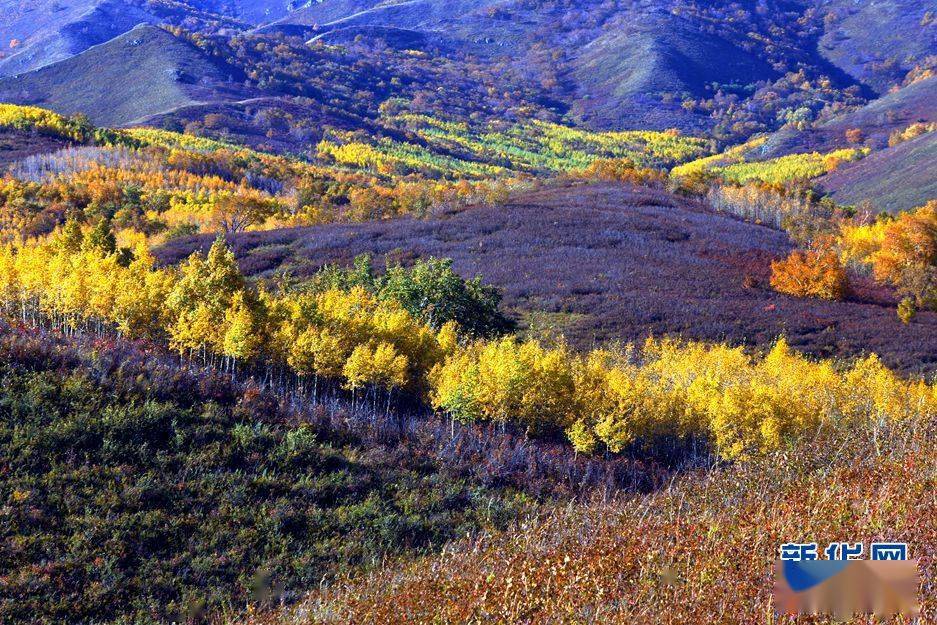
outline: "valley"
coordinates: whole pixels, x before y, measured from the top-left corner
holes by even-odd
[[[0,0],[0,623],[250,625],[429,624],[937,623],[937,455],[937,5],[911,0]],[[772,565],[789,542],[905,542],[920,574],[914,614],[775,614]]]

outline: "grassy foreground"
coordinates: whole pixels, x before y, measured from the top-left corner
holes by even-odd
[[[443,553],[402,568],[389,567],[372,575],[349,580],[314,594],[298,608],[265,623],[673,623],[826,623],[827,619],[773,615],[771,564],[780,543],[787,541],[854,541],[896,540],[909,542],[912,558],[919,558],[923,576],[921,623],[932,623],[937,616],[933,570],[937,533],[937,454],[934,450],[935,425],[931,422],[911,424],[903,430],[842,433],[756,460],[683,477],[664,490],[650,495],[589,502],[560,508],[505,531],[450,545]],[[851,623],[911,622],[856,617]]]

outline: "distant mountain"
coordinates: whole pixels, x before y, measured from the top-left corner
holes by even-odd
[[[549,97],[566,102],[574,119],[597,127],[704,128],[712,122],[680,107],[680,96],[705,97],[719,89],[737,92],[759,81],[770,81],[779,75],[767,62],[716,33],[706,32],[701,21],[693,16],[682,17],[666,9],[674,2],[609,5],[590,0],[578,3],[552,4],[514,0],[408,0],[384,3],[374,0],[326,0],[297,10],[261,31],[308,36],[314,41],[342,44],[352,38],[380,39],[389,45],[422,48],[428,41],[441,46],[444,39],[463,52],[509,66],[549,93]],[[670,96],[665,103],[662,94]]]
[[[918,63],[937,52],[937,6],[932,2],[917,0],[832,0],[818,4],[823,12],[825,31],[819,42],[819,52],[832,63],[854,78],[872,87],[879,93],[884,93]]]
[[[219,13],[226,14],[250,24],[263,24],[275,21],[289,14],[294,7],[303,5],[307,0],[201,0],[200,2],[205,8]]]
[[[325,0],[321,2],[311,2],[307,5],[292,12],[275,24],[309,26],[324,30],[356,25],[378,25],[405,28],[414,28],[420,26],[431,26],[441,20],[457,18],[465,13],[491,5],[497,4],[500,0],[453,0],[449,2],[441,2],[437,0],[405,0],[384,2],[380,0]]]
[[[23,2],[19,0],[0,0],[0,49],[6,50],[6,56],[0,58],[0,77],[27,72],[76,55],[95,45],[103,43],[130,30],[140,23],[157,23],[157,17],[123,0],[65,0],[54,2]]]
[[[305,3],[301,0],[44,0],[36,2],[17,0],[0,0],[0,77],[24,73],[70,57],[127,32],[141,23],[181,25],[191,30],[247,29],[281,19],[293,9]]]
[[[311,122],[351,114],[373,121],[381,104],[390,99],[416,102],[416,112],[446,116],[458,102],[458,119],[489,118],[498,110],[598,129],[679,129],[733,143],[784,127],[764,148],[764,157],[841,143],[846,129],[863,128],[869,141],[882,146],[898,121],[935,108],[930,91],[914,84],[898,95],[887,93],[913,68],[926,67],[937,46],[937,21],[918,0],[747,0],[743,1],[645,0],[630,2],[599,0],[58,0],[33,6],[20,0],[0,0],[0,77],[18,75],[16,81],[0,81],[3,96],[14,101],[47,105],[63,112],[84,111],[100,123],[128,123],[185,107],[185,122],[241,99],[263,98],[267,110],[277,98],[303,98],[305,103],[283,101],[293,117]],[[140,23],[178,26],[199,36],[199,48],[145,46],[137,51],[129,68],[118,39]],[[804,133],[792,129],[828,116],[829,110],[852,110],[880,94],[886,95],[852,118],[844,116]],[[441,66],[450,81],[422,86],[419,75],[434,77]],[[247,122],[240,134],[255,143],[264,132]],[[231,82],[242,75],[253,85],[249,91]],[[137,74],[139,84],[126,85],[114,79]],[[114,84],[125,101],[109,102]],[[318,110],[307,116],[296,108],[307,105]],[[378,79],[376,67],[387,69]],[[247,114],[234,110],[235,120]]]
[[[250,96],[240,85],[238,71],[207,56],[194,46],[161,29],[147,25],[141,25],[118,37],[70,58],[28,73],[0,80],[0,100],[46,107],[64,114],[85,113],[96,125],[123,126],[137,119],[197,102],[232,100]]]

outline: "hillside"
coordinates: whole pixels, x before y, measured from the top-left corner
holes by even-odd
[[[824,546],[843,535],[908,542],[921,565],[922,577],[920,623],[930,623],[937,619],[934,534],[937,530],[937,500],[932,496],[937,468],[933,421],[925,421],[914,435],[900,429],[879,445],[871,432],[819,437],[808,444],[754,462],[690,472],[659,491],[646,495],[587,501],[526,520],[520,528],[462,540],[440,554],[408,564],[389,563],[372,574],[347,578],[311,592],[305,601],[276,615],[252,619],[252,625],[294,625],[372,623],[411,625],[470,622],[483,618],[503,624],[591,622],[634,625],[715,622],[740,625],[764,622],[773,611],[771,563],[779,545],[793,536],[806,536]],[[861,614],[835,618],[819,615],[807,617],[784,617],[783,622],[866,624],[876,618]]]
[[[702,625],[937,624],[937,3],[908,0],[0,0],[0,625]],[[782,595],[810,599],[838,591],[878,564],[919,570],[919,605],[894,618],[877,613],[888,601],[800,616],[778,614],[772,563],[816,542],[818,560],[836,560],[832,542],[851,544],[906,542],[910,562],[860,564],[806,589],[781,566]]]
[[[574,5],[509,1],[474,3],[457,3],[429,0],[384,3],[352,1],[316,3],[296,11],[260,32],[312,37],[313,41],[346,42],[350,33],[373,43],[387,39],[387,28],[418,45],[426,38],[435,42],[444,34],[448,48],[506,67],[543,92],[544,97],[561,104],[572,118],[593,128],[712,128],[715,116],[680,105],[687,98],[702,101],[734,95],[746,99],[757,86],[769,84],[785,72],[806,66],[819,75],[836,69],[818,54],[813,31],[796,26],[798,18],[818,29],[806,3],[771,2],[771,11],[733,11],[722,3],[699,5],[678,0],[656,3],[602,3],[592,0]],[[847,87],[856,81],[837,72],[838,89]],[[770,38],[778,40],[777,47],[762,44]]]
[[[895,90],[856,109],[842,114],[807,129],[784,128],[772,134],[758,152],[758,158],[771,158],[798,152],[815,151],[824,152],[849,146],[846,136],[846,130],[857,129],[861,131],[861,144],[880,149],[887,147],[890,133],[907,128],[910,124],[937,122],[937,76],[917,81],[905,87]]]
[[[155,23],[158,18],[125,0],[67,0],[63,2],[26,3],[15,0],[1,0],[0,5],[0,41],[5,52],[0,58],[0,77],[25,73],[68,58],[129,31],[140,23]]]
[[[856,2],[852,0],[835,0],[822,3],[821,10],[825,16],[824,33],[819,42],[819,49],[822,55],[851,76],[873,87],[878,93],[883,94],[907,72],[937,49],[937,27],[933,15],[933,5],[915,0],[881,0],[874,2]]]
[[[529,116],[568,116],[569,121],[599,129],[707,130],[725,138],[746,139],[753,130],[774,131],[786,116],[807,111],[809,116],[874,95],[867,82],[883,93],[917,63],[926,63],[926,50],[933,46],[933,29],[920,9],[898,0],[888,3],[887,23],[895,33],[913,26],[914,37],[860,37],[857,33],[872,4],[853,7],[843,2],[816,12],[811,2],[767,2],[764,10],[722,2],[703,5],[683,0],[642,3],[607,3],[591,0],[574,5],[511,0],[476,2],[335,0],[313,3],[189,0],[185,2],[113,0],[72,0],[55,12],[41,7],[27,12],[11,0],[0,11],[10,24],[0,37],[17,41],[0,63],[0,74],[22,73],[64,59],[124,33],[139,22],[170,24],[199,34],[202,47],[250,78],[265,97],[308,97],[324,101],[326,93],[292,84],[292,78],[317,72],[316,48],[298,47],[299,39],[350,48],[362,63],[349,74],[329,74],[329,88],[359,90],[367,64],[386,56],[385,49],[397,50],[424,73],[437,71],[440,64],[453,65],[453,75],[474,78],[462,84],[444,82],[471,106],[480,92],[473,83],[480,75],[492,72],[484,88],[527,100],[521,107]],[[280,69],[272,60],[255,58],[292,37],[291,63]],[[63,98],[45,93],[32,77],[24,79],[36,93],[31,101],[19,96],[15,101],[54,104]],[[226,94],[209,90],[193,99],[221,105]],[[129,121],[145,117],[158,107],[142,107],[144,116],[109,115],[97,119]],[[801,72],[805,81],[795,90],[782,82]],[[241,50],[224,50],[235,33]],[[377,96],[381,101],[400,94],[384,89]],[[408,81],[401,80],[391,91],[407,91]],[[176,105],[185,97],[155,98]],[[464,116],[483,111],[472,105]]]
[[[513,197],[505,206],[472,208],[427,220],[406,219],[242,234],[233,243],[242,267],[250,275],[271,276],[282,269],[306,277],[326,263],[349,263],[357,254],[372,253],[381,267],[384,258],[404,260],[431,256],[453,258],[456,271],[465,276],[480,275],[489,283],[504,289],[504,305],[535,333],[563,334],[581,349],[609,340],[640,340],[650,334],[766,345],[783,333],[795,347],[816,355],[851,357],[873,350],[892,366],[911,371],[937,371],[937,313],[924,313],[910,326],[898,322],[892,308],[873,301],[830,302],[785,297],[767,287],[770,260],[787,254],[792,246],[784,233],[740,222],[659,191],[602,185],[553,188]],[[178,240],[157,252],[162,261],[176,263],[195,248],[208,246],[210,238]]]
[[[206,57],[196,48],[156,27],[141,25],[118,37],[65,60],[25,74],[0,80],[0,100],[43,106],[64,114],[85,113],[95,124],[116,126],[205,99],[224,100],[240,94],[240,88],[231,83],[238,78],[236,71]],[[87,87],[94,84],[108,85],[107,89]]]
[[[422,420],[406,424],[384,421],[383,412],[363,406],[356,408],[334,398],[292,409],[254,383],[240,384],[215,371],[186,368],[148,346],[110,340],[77,340],[0,323],[0,458],[5,492],[10,493],[0,536],[11,545],[0,568],[5,577],[0,616],[4,622],[57,623],[95,622],[99,623],[180,621],[201,613],[216,615],[248,602],[267,607],[282,599],[291,600],[328,578],[409,553],[423,552],[476,529],[503,527],[523,510],[535,509],[536,481],[549,492],[558,483],[543,450],[532,449],[510,436],[485,437],[481,431],[459,431],[465,446],[459,453],[447,448],[449,426]],[[477,458],[489,454],[490,444],[512,452],[514,465],[495,463],[479,471]],[[602,468],[583,463],[578,471],[603,473]]]
[[[937,196],[937,132],[931,132],[878,152],[862,160],[839,169],[818,179],[818,184],[838,202],[855,205],[868,201],[875,210],[895,213],[920,206]]]
[[[6,166],[34,155],[50,153],[67,146],[68,142],[59,138],[39,135],[35,133],[19,131],[11,129],[0,128],[0,174],[4,171]]]
[[[661,95],[689,94],[697,98],[711,92],[714,84],[727,91],[741,91],[747,86],[777,77],[771,67],[761,59],[717,36],[700,32],[681,19],[656,17],[627,21],[619,28],[607,31],[573,54],[568,77],[575,82],[576,97],[570,113],[583,122],[602,127],[618,126],[663,128],[681,126],[680,120],[690,117],[677,100],[661,105]],[[700,120],[689,122],[705,128],[707,121]]]

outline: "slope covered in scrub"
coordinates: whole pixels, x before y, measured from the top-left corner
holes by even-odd
[[[757,461],[693,473],[675,481],[668,489],[641,497],[623,497],[560,508],[521,523],[517,528],[455,543],[438,555],[406,565],[387,565],[370,575],[345,580],[316,591],[296,608],[249,621],[254,625],[293,625],[371,623],[419,625],[432,623],[491,621],[506,624],[592,622],[623,624],[716,622],[737,625],[763,622],[772,611],[773,564],[779,544],[789,541],[816,542],[822,546],[848,537],[865,543],[896,540],[910,544],[910,557],[919,559],[923,581],[921,623],[937,619],[934,534],[937,530],[937,500],[933,496],[937,466],[934,420],[883,427],[880,431],[836,431]],[[867,615],[838,619],[819,615],[782,622],[868,624]]]
[[[866,158],[843,166],[819,179],[817,183],[839,203],[854,205],[869,203],[876,211],[898,212],[921,206],[937,195],[937,132],[933,131],[872,154]]]
[[[867,351],[878,353],[891,366],[914,372],[933,371],[937,364],[937,313],[924,312],[910,325],[899,323],[890,307],[877,298],[838,302],[782,296],[768,286],[771,260],[786,256],[794,247],[785,233],[712,212],[707,206],[655,189],[635,189],[624,184],[557,185],[515,195],[503,206],[477,206],[426,219],[403,219],[246,233],[231,241],[243,270],[253,276],[272,277],[282,270],[303,278],[327,263],[349,264],[357,254],[371,253],[380,267],[385,259],[409,261],[430,256],[451,258],[461,276],[479,275],[504,290],[504,305],[535,333],[564,334],[576,347],[587,348],[607,340],[639,340],[650,334],[767,345],[783,334],[793,346],[818,356],[856,356]],[[155,252],[164,263],[178,263],[194,249],[210,246],[211,237],[176,239]]]
[[[504,526],[535,498],[503,480],[518,467],[488,465],[500,475],[500,487],[475,472],[473,454],[488,454],[487,443],[497,439],[514,462],[530,452],[508,439],[460,433],[461,451],[428,443],[434,431],[448,435],[449,424],[409,424],[386,416],[382,407],[352,407],[334,400],[292,402],[213,370],[188,367],[147,345],[112,340],[83,340],[0,323],[0,469],[3,473],[4,510],[2,575],[4,591],[0,617],[4,622],[168,622],[203,613],[217,615],[254,601],[265,605],[298,596],[328,577],[437,546],[482,527]],[[404,438],[404,426],[423,430]]]
[[[767,63],[720,37],[698,31],[681,20],[670,17],[627,22],[590,42],[577,53],[572,62],[570,76],[576,83],[579,96],[570,111],[583,121],[604,128],[620,126],[633,127],[667,128],[677,125],[677,121],[687,117],[679,99],[671,98],[669,102],[661,103],[661,94],[705,94],[714,84],[727,91],[740,90],[749,85],[775,77],[775,73]],[[705,121],[700,120],[699,127],[705,127]]]
[[[772,158],[800,152],[813,151],[827,151],[849,147],[866,146],[878,150],[888,146],[890,134],[901,131],[914,124],[937,122],[937,76],[920,80],[886,94],[857,109],[849,111],[809,128],[799,130],[792,127],[785,127],[767,137],[758,155],[762,158]],[[847,131],[858,132],[856,141],[850,142],[847,137]]]

